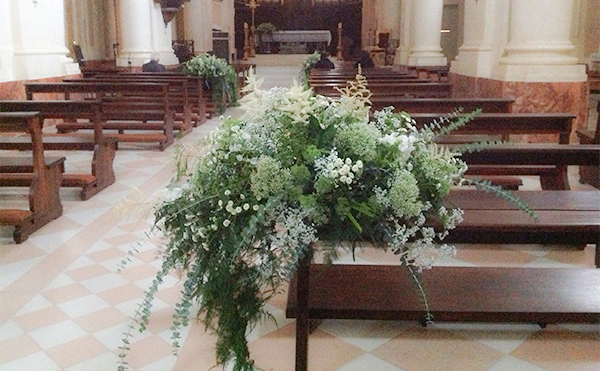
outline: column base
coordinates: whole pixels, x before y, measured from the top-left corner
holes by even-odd
[[[587,81],[587,76],[584,65],[504,65],[500,64],[493,69],[491,77],[498,80],[507,81],[534,82],[578,82]]]
[[[408,66],[443,66],[447,65],[447,58],[441,54],[432,54],[428,53],[423,55],[413,53],[413,54],[409,55],[408,60]]]
[[[565,112],[571,113],[577,116],[573,123],[571,138],[572,143],[577,142],[576,130],[587,128],[589,92],[587,81],[569,82],[542,82],[508,81],[462,75],[450,72],[449,80],[453,85],[453,96],[466,98],[479,97],[485,98],[504,97],[514,97],[515,101],[512,106],[512,112],[518,113]],[[539,141],[533,136],[528,136],[527,141]],[[542,141],[547,141],[547,138],[538,138]]]

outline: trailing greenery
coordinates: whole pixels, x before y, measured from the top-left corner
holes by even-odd
[[[310,71],[316,63],[320,60],[321,56],[321,54],[317,51],[315,51],[307,57],[302,66],[302,68],[300,74],[301,81],[303,81],[305,87],[308,88],[308,77],[310,73]]]
[[[245,335],[256,324],[271,317],[263,306],[294,274],[300,260],[311,251],[332,262],[344,248],[353,251],[354,243],[367,241],[384,250],[391,250],[410,271],[419,291],[424,292],[417,275],[421,270],[429,268],[436,257],[452,256],[454,248],[440,242],[462,219],[462,210],[447,208],[443,202],[453,185],[465,184],[467,166],[453,152],[434,142],[437,137],[447,133],[446,127],[458,127],[466,121],[445,119],[420,129],[407,113],[395,113],[389,108],[374,113],[373,119],[369,118],[368,94],[363,76],[345,90],[339,101],[316,95],[295,83],[291,88],[262,89],[251,71],[242,102],[246,113],[241,119],[228,119],[200,143],[197,152],[179,151],[177,157],[178,170],[167,196],[155,207],[155,230],[164,235],[163,264],[140,306],[136,319],[141,330],[146,329],[154,295],[164,277],[173,270],[184,273],[184,287],[181,298],[175,309],[172,340],[175,348],[179,347],[180,330],[194,316],[217,336],[216,361],[237,371],[255,370]],[[123,339],[121,370],[127,368],[125,358],[132,326]],[[488,184],[482,183],[485,189],[494,189]]]
[[[182,73],[190,75],[198,75],[203,77],[208,88],[212,89],[212,99],[217,106],[218,113],[222,114],[228,105],[233,105],[237,104],[238,98],[238,83],[236,71],[229,65],[225,59],[219,58],[213,55],[204,54],[195,57],[186,62],[183,68]]]

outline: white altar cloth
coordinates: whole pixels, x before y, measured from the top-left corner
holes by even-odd
[[[296,43],[321,42],[326,42],[329,46],[331,42],[331,34],[329,30],[298,30],[296,31],[277,31],[270,35],[263,35],[261,38],[262,42]]]

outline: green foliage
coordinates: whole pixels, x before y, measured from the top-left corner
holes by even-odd
[[[228,105],[235,105],[238,100],[237,72],[229,65],[225,59],[219,58],[213,55],[205,54],[194,57],[184,64],[182,72],[189,75],[198,75],[203,77],[208,88],[212,89],[212,98],[217,106],[218,113],[221,114]]]
[[[300,73],[300,77],[305,87],[308,87],[308,77],[310,73],[310,71],[314,66],[320,59],[320,54],[317,50],[307,57],[307,58],[304,62]]]
[[[314,252],[323,256],[326,262],[336,260],[345,240],[351,244],[349,251],[354,252],[359,241],[368,241],[385,250],[391,249],[404,265],[408,266],[420,292],[424,292],[416,273],[431,266],[434,257],[452,255],[453,248],[438,243],[461,220],[462,211],[445,209],[441,204],[451,186],[465,182],[466,165],[450,151],[433,143],[435,134],[447,132],[440,121],[419,131],[407,113],[395,114],[389,109],[375,113],[373,121],[369,119],[363,95],[346,94],[339,101],[316,95],[295,84],[289,89],[275,88],[267,92],[261,91],[254,75],[250,72],[248,93],[241,100],[247,112],[240,120],[228,120],[200,143],[201,152],[178,151],[176,175],[165,198],[155,207],[155,230],[164,235],[163,264],[135,315],[141,331],[147,327],[154,296],[167,274],[172,271],[184,272],[184,288],[173,317],[172,339],[175,349],[179,347],[180,331],[194,317],[217,336],[216,355],[218,364],[240,371],[256,370],[248,349],[245,333],[260,321],[271,318],[263,306],[295,272],[301,259]],[[123,339],[121,367],[126,368],[125,358],[132,326]],[[471,181],[475,185],[494,192],[492,185]],[[448,126],[457,127],[465,123],[460,119],[458,124],[445,121]]]
[[[255,30],[257,34],[273,34],[277,29],[273,24],[269,22],[265,22],[258,25]]]

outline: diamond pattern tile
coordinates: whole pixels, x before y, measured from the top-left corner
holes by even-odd
[[[9,228],[0,228],[0,371],[103,371],[116,369],[121,340],[160,264],[156,257],[161,241],[161,235],[146,236],[152,225],[151,215],[145,219],[122,212],[123,197],[149,200],[167,184],[173,173],[172,157],[176,146],[160,151],[153,145],[124,144],[117,152],[115,161],[116,183],[88,200],[81,201],[76,190],[61,190],[64,206],[64,215],[35,233],[19,247],[12,243]],[[542,329],[532,324],[459,324],[437,323],[423,330],[417,323],[389,321],[326,320],[310,335],[309,371],[415,371],[440,370],[535,371],[600,371],[600,325],[555,325]],[[179,356],[174,358],[169,338],[173,309],[182,283],[177,275],[169,275],[157,294],[148,330],[143,333],[132,331],[131,348],[127,359],[135,371],[206,371],[215,365],[214,351],[215,337],[194,321],[183,331]],[[536,245],[495,247],[489,246],[465,245],[460,247],[456,257],[437,264],[459,266],[593,267],[593,246],[583,249]],[[294,320],[285,318],[287,287],[282,287],[280,293],[271,299],[266,307],[279,323],[263,322],[249,333],[251,353],[258,366],[268,371],[286,371],[294,369]],[[259,65],[257,74],[265,77],[264,87],[287,85],[298,76],[299,67]],[[371,264],[395,264],[397,259],[378,250],[364,249],[356,252],[356,262]],[[68,168],[88,172],[91,159],[91,152],[68,153]],[[197,141],[220,124],[215,117],[182,139],[181,144]],[[26,203],[26,193],[15,192],[0,202]],[[127,265],[119,272],[119,264],[129,250],[137,250]],[[539,187],[539,180],[526,178],[526,188]],[[575,190],[587,189],[574,178],[571,184]],[[231,108],[226,114],[236,117],[242,111]],[[343,254],[343,261],[353,263],[352,254]],[[570,169],[571,178],[578,176],[575,169]]]

